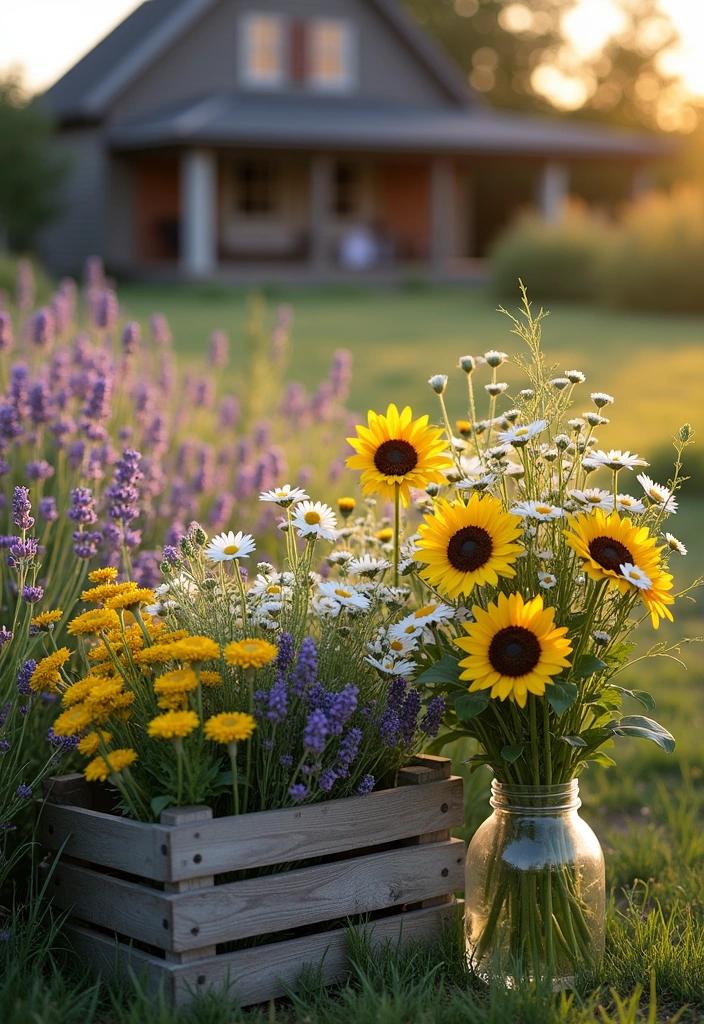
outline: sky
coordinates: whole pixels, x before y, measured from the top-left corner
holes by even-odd
[[[141,0],[0,0],[0,70],[15,64],[24,68],[26,86],[33,91],[44,90],[118,23],[140,4]],[[659,0],[661,9],[669,14],[683,38],[678,51],[667,56],[666,71],[682,75],[687,89],[697,96],[704,96],[704,0]],[[579,0],[579,4],[566,15],[565,24],[574,46],[586,56],[598,51],[607,36],[619,26],[618,12],[611,0]]]

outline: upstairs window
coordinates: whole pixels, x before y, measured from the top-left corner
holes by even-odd
[[[286,79],[285,43],[285,31],[282,17],[270,14],[249,14],[243,19],[240,58],[243,81],[250,86],[268,88],[281,86]]]
[[[309,85],[316,90],[333,92],[348,91],[354,86],[355,80],[354,39],[351,26],[343,21],[328,19],[312,20],[308,27],[308,44],[307,77]]]

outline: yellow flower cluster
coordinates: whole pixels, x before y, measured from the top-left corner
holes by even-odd
[[[106,757],[99,756],[89,763],[83,772],[87,781],[92,782],[96,781],[105,782],[109,776],[119,774],[135,762],[138,758],[137,752],[130,748],[122,748],[110,752]]]
[[[250,739],[256,727],[256,723],[252,715],[236,712],[225,712],[213,716],[206,721],[204,731],[206,738],[222,744],[230,744]]]
[[[47,656],[38,663],[32,674],[30,681],[30,687],[34,693],[51,692],[57,692],[61,680],[60,669],[69,659],[71,654],[68,648],[64,647]]]
[[[36,630],[45,630],[50,626],[60,621],[63,615],[63,611],[59,609],[44,612],[32,618],[30,625]]]
[[[224,654],[227,664],[245,669],[260,668],[270,663],[277,657],[278,651],[277,647],[267,641],[256,639],[247,639],[245,640],[232,642],[225,647]]]
[[[153,738],[170,739],[180,739],[186,737],[198,727],[199,723],[198,715],[194,711],[186,710],[170,710],[149,722],[147,728],[148,735]]]

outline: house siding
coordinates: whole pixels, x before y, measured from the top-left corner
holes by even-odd
[[[43,231],[40,243],[40,255],[50,270],[56,274],[66,274],[79,272],[88,253],[105,253],[106,227],[105,215],[107,188],[108,159],[100,128],[65,130],[55,142],[57,153],[69,159],[69,169],[60,194],[61,212],[58,218]]]
[[[369,0],[296,0],[295,11],[288,0],[220,0],[186,35],[173,45],[145,72],[114,101],[108,118],[114,125],[136,119],[180,102],[218,92],[230,93],[247,93],[241,82],[237,64],[238,36],[242,15],[252,11],[278,13],[297,20],[316,17],[337,17],[348,20],[354,27],[357,39],[358,82],[353,95],[358,99],[405,103],[422,107],[447,106],[453,104],[430,71],[399,37]],[[279,91],[284,94],[305,92],[305,84],[291,82]]]

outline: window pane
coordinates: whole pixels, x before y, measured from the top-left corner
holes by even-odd
[[[352,83],[351,51],[349,26],[342,21],[320,20],[312,23],[310,35],[310,79],[316,86],[345,87]]]
[[[250,15],[245,22],[245,50],[244,57],[247,80],[254,84],[277,84],[282,81],[284,72],[283,61],[283,25],[280,17],[271,15]]]
[[[237,199],[237,209],[242,214],[252,216],[269,214],[274,212],[276,207],[275,180],[274,168],[270,163],[259,161],[248,161],[238,165],[236,173]]]

